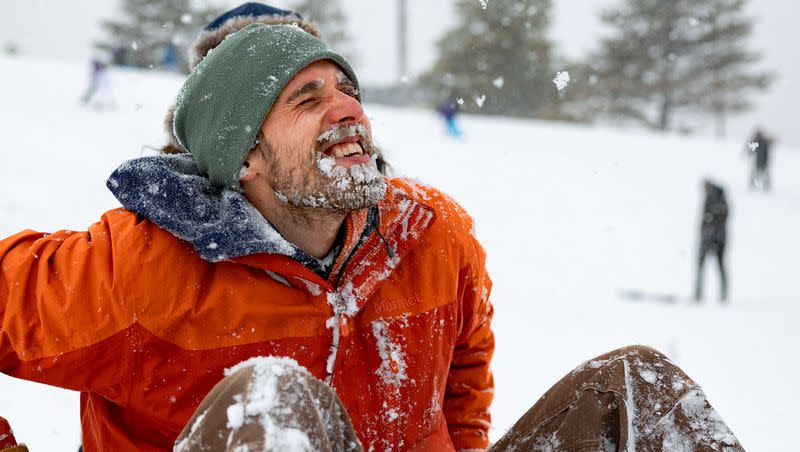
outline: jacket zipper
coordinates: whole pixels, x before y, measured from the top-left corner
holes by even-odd
[[[332,328],[332,339],[330,351],[326,364],[326,370],[327,374],[325,381],[329,386],[333,386],[333,375],[336,362],[338,358],[339,347],[341,343],[341,338],[349,335],[350,330],[347,317],[343,311],[344,303],[341,294],[337,289],[327,293],[328,303],[331,307],[333,315],[326,321],[326,327]]]
[[[336,298],[333,303],[328,298],[328,304],[332,307],[333,315],[325,325],[333,330],[333,335],[331,349],[326,365],[327,376],[325,381],[329,386],[333,386],[333,373],[338,356],[339,347],[342,337],[347,337],[350,331],[348,318],[344,311],[344,302],[338,288],[340,282],[352,260],[364,247],[372,236],[373,230],[383,243],[389,258],[394,258],[397,254],[380,231],[380,220],[379,207],[375,206],[368,214],[368,224],[370,228],[366,234],[359,238],[360,242],[345,259],[336,278],[337,286],[332,293],[328,293],[329,298],[333,292]],[[399,364],[393,355],[390,359],[390,369],[396,374],[399,370]]]

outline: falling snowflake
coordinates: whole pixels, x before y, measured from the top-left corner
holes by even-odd
[[[750,151],[753,152],[759,147],[759,143],[757,142],[751,142],[747,145]]]
[[[481,5],[482,9],[486,10],[488,4],[488,0],[479,0],[479,1]]]
[[[464,103],[464,99],[460,97],[459,96],[456,100],[459,105],[463,105]]]
[[[485,101],[486,97],[484,94],[480,95],[481,96],[476,97],[475,101],[478,107],[481,109]]]
[[[504,85],[504,79],[503,77],[499,77],[493,80],[493,84],[496,88],[501,89]]]
[[[553,82],[556,86],[559,91],[563,90],[567,86],[570,81],[570,77],[568,71],[561,71],[556,74],[556,76],[553,80]]]

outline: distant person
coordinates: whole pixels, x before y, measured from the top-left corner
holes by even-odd
[[[455,138],[461,138],[462,132],[456,120],[456,117],[460,109],[460,106],[457,99],[454,96],[450,96],[437,106],[437,111],[445,121],[448,134]]]
[[[90,69],[89,84],[85,92],[82,96],[80,101],[84,104],[86,104],[91,100],[98,88],[98,83],[100,76],[104,69],[103,63],[98,60],[93,59],[90,64]]]
[[[750,185],[751,189],[760,189],[764,191],[769,191],[771,187],[771,181],[769,171],[769,157],[772,140],[765,135],[762,130],[758,129],[748,145],[748,151],[752,154],[754,159],[750,177]]]
[[[701,237],[699,251],[695,291],[695,301],[699,302],[703,297],[703,270],[706,256],[713,253],[716,257],[720,275],[720,298],[724,303],[727,299],[727,274],[725,269],[724,258],[726,243],[726,226],[728,215],[728,206],[723,188],[713,183],[709,180],[704,180],[705,199],[700,232]]]
[[[161,64],[162,68],[169,70],[177,70],[179,63],[178,55],[178,51],[175,45],[168,43],[163,49]]]
[[[100,109],[111,108],[115,106],[111,89],[111,84],[106,64],[94,58],[91,62],[90,77],[89,84],[86,91],[81,98],[81,104],[88,105]]]

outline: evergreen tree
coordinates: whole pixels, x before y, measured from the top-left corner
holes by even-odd
[[[302,0],[292,8],[302,15],[304,19],[314,22],[318,27],[323,39],[331,48],[344,55],[353,65],[355,61],[355,55],[347,31],[347,21],[338,0]]]
[[[745,0],[625,0],[623,6],[604,12],[601,19],[615,29],[615,35],[603,41],[600,50],[594,58],[593,67],[598,78],[594,100],[608,114],[621,115],[660,130],[674,129],[674,115],[680,111],[710,113],[716,116],[719,134],[726,114],[750,109],[748,94],[768,87],[771,77],[768,73],[754,71],[752,66],[760,59],[760,55],[747,50],[746,43],[752,28],[752,19],[744,15]]]
[[[218,9],[206,6],[199,0],[122,0],[122,19],[103,22],[103,28],[107,31],[108,39],[95,45],[99,48],[109,53],[112,63],[147,68],[163,68],[188,71],[187,49],[198,35],[204,26],[221,13]]]
[[[485,4],[474,0],[458,0],[456,7],[458,18],[457,26],[445,34],[438,44],[438,58],[431,70],[420,79],[424,86],[431,88],[439,99],[449,96],[464,97],[463,110],[506,115],[550,117],[555,115],[558,93],[552,82],[555,72],[552,67],[551,54],[551,43],[546,36],[550,24],[551,0],[490,1]]]

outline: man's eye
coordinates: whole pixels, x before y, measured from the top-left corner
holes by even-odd
[[[307,105],[309,105],[315,101],[315,98],[311,97],[313,98],[307,98],[301,101],[298,105],[302,106]]]
[[[349,87],[344,87],[341,91],[351,97],[356,98],[357,96],[357,91],[354,87],[348,86]]]

